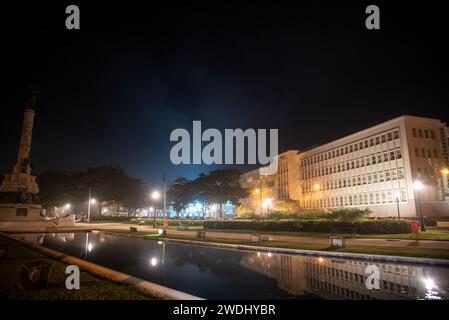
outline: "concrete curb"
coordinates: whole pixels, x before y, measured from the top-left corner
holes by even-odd
[[[163,299],[180,300],[202,300],[204,299],[176,290],[172,289],[135,277],[99,265],[71,256],[62,253],[52,249],[44,247],[40,245],[20,239],[12,237],[9,235],[1,232],[0,234],[14,241],[18,242],[47,256],[66,263],[76,265],[82,269],[90,272],[102,278],[107,280],[134,286],[138,289],[153,295],[155,295]]]
[[[106,234],[119,235],[139,238],[156,241],[161,240],[168,242],[186,244],[200,246],[216,247],[218,248],[239,250],[252,251],[267,252],[283,254],[300,255],[323,257],[330,257],[357,260],[374,261],[394,263],[417,264],[449,267],[449,260],[428,258],[410,257],[394,256],[370,254],[347,253],[341,252],[334,252],[310,250],[295,249],[271,247],[254,246],[222,243],[200,241],[192,240],[178,239],[159,237],[150,238],[137,235],[116,233],[107,231],[97,230],[93,230],[96,232],[100,232]]]

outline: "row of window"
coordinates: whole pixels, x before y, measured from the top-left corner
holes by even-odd
[[[379,135],[344,146],[321,154],[313,156],[309,158],[303,159],[301,164],[304,166],[308,165],[336,157],[366,148],[383,143],[394,140],[399,139],[399,130],[396,130]]]
[[[433,130],[421,129],[412,128],[412,133],[413,137],[426,138],[428,138],[435,139],[435,135]]]
[[[415,156],[417,157],[428,158],[432,158],[432,154],[431,149],[429,149],[425,150],[424,148],[418,149],[420,148],[415,148]],[[436,160],[438,157],[437,150],[435,149],[433,149],[433,156]]]
[[[322,185],[318,184],[305,184],[303,187],[303,194],[314,192],[321,190],[330,190],[363,185],[395,180],[405,178],[405,172],[403,168],[396,169],[384,171],[380,171],[375,173],[370,173],[362,175],[337,180],[327,181]]]
[[[369,295],[360,293],[356,291],[333,284],[332,285],[326,282],[317,280],[318,279],[313,278],[312,281],[312,285],[316,288],[320,289],[321,290],[330,292],[339,296],[345,297],[349,299],[358,300],[375,300],[377,299]]]
[[[418,178],[435,178],[434,170],[429,168],[417,168],[417,174]]]
[[[333,278],[338,278],[336,279],[351,281],[364,285],[366,281],[366,276],[358,273],[341,270],[329,267],[319,267],[318,270],[316,266],[308,269],[312,271],[321,275],[327,275]],[[325,281],[317,280],[322,277],[318,275],[311,278],[312,285],[321,289],[332,291],[335,293],[357,299],[362,299],[364,295],[359,293],[355,291],[351,291],[355,293],[352,293],[347,289],[334,284],[329,283]],[[382,280],[382,286],[383,290],[388,291],[394,292],[402,294],[410,294],[414,295],[417,294],[417,288],[413,286],[410,286],[385,280]]]
[[[326,175],[345,171],[360,168],[367,166],[378,164],[384,162],[393,161],[397,159],[402,159],[402,152],[400,148],[398,148],[394,151],[374,154],[375,155],[368,156],[355,160],[340,164],[336,164],[331,166],[324,167],[320,169],[304,171],[303,170],[301,179],[307,179],[314,178]]]
[[[337,197],[333,197],[321,199],[311,199],[305,200],[305,207],[310,208],[315,208],[319,207],[323,208],[336,207],[340,207],[356,205],[367,205],[380,204],[393,203],[397,201],[403,202],[407,200],[407,193],[405,189],[401,189],[399,192],[399,196],[398,199],[396,193],[399,191],[391,190],[365,193],[349,195]]]

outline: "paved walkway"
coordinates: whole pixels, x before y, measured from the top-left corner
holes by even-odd
[[[449,250],[449,241],[427,240],[418,240],[420,241],[401,239],[378,239],[359,238],[355,239],[346,239],[346,244],[351,245],[378,246],[403,247],[429,248],[436,249],[445,249]],[[115,223],[95,223],[89,224],[83,223],[79,223],[76,228],[81,230],[86,229],[95,229],[100,230],[105,229],[128,230],[130,226],[137,227],[138,231],[146,231],[150,232],[159,229],[148,226],[139,226],[127,224]],[[314,243],[325,244],[329,243],[329,239],[325,237],[293,236],[289,235],[271,235],[273,241],[293,242],[304,243]],[[207,237],[244,240],[250,240],[250,233],[246,233],[211,231],[207,231]],[[195,237],[196,230],[179,230],[172,228],[167,228],[167,235],[177,235]],[[269,232],[263,232],[263,234],[269,235]]]

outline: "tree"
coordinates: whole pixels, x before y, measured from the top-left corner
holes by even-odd
[[[146,205],[146,188],[143,182],[140,180],[129,176],[124,169],[118,166],[105,165],[103,166],[89,168],[85,170],[67,173],[57,172],[48,172],[43,174],[38,177],[38,182],[40,185],[40,197],[45,208],[53,208],[67,202],[73,203],[76,213],[77,207],[86,206],[89,189],[100,204],[103,201],[115,201],[125,206],[128,210],[129,215],[135,214],[135,210]]]
[[[239,170],[231,169],[221,169],[212,171],[207,175],[200,178],[203,180],[201,185],[203,189],[203,195],[208,203],[217,203],[220,209],[219,214],[221,219],[223,216],[223,204],[228,201],[238,206],[240,199],[248,197],[248,190],[241,187],[240,182],[241,173]]]
[[[71,192],[70,188],[71,184],[71,175],[62,172],[50,171],[37,176],[37,181],[39,186],[40,192],[39,196],[41,201],[42,207],[51,213],[55,207],[59,207],[63,205],[70,197]]]
[[[187,179],[183,177],[177,177],[173,183],[167,191],[168,201],[173,205],[175,212],[179,212],[187,207],[188,204],[193,201],[194,197],[194,193],[192,183]]]

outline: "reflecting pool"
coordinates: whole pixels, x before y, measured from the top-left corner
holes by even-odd
[[[23,234],[18,237],[88,261],[159,284],[207,299],[351,299],[356,300],[379,299],[448,299],[449,281],[449,267],[412,264],[395,264],[380,261],[376,262],[360,260],[271,253],[198,246],[100,233],[48,233],[46,234]],[[380,274],[379,289],[367,289],[366,282],[369,273],[364,273],[369,265],[376,265]]]

